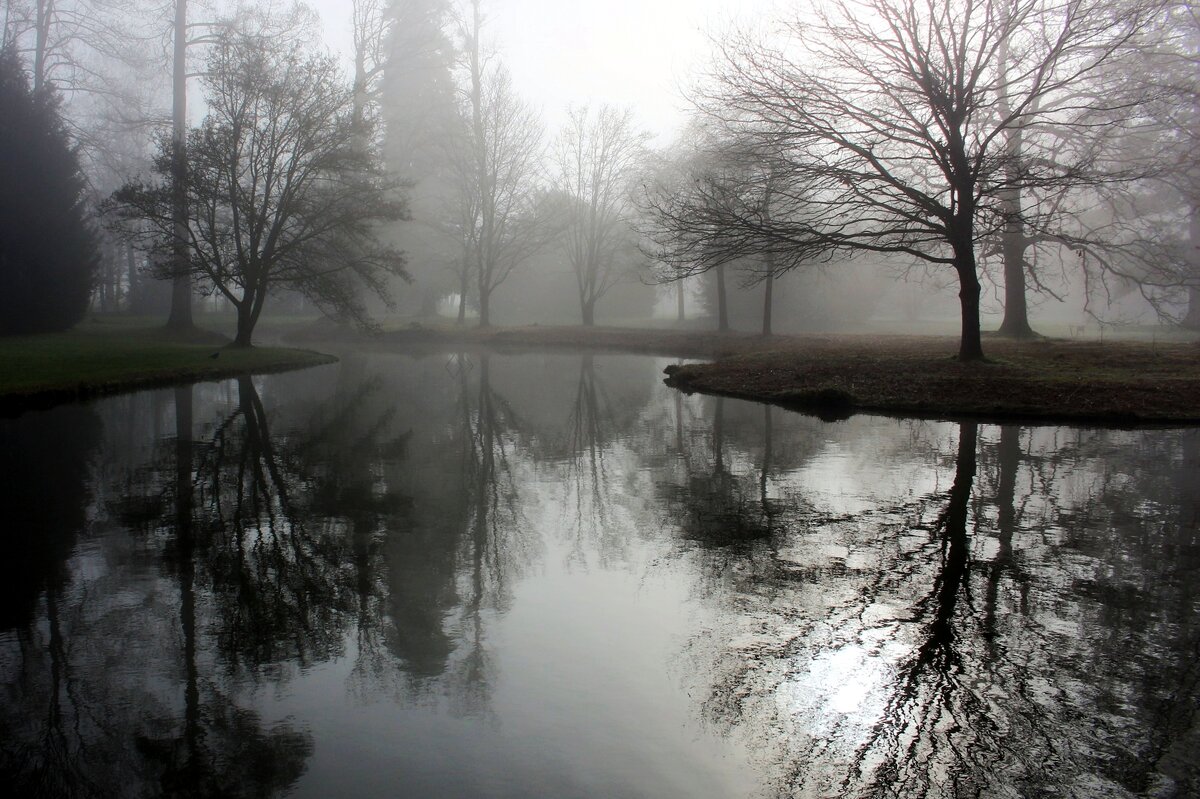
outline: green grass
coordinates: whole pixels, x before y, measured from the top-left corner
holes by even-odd
[[[146,387],[190,381],[213,380],[253,372],[280,371],[331,362],[334,358],[307,350],[272,348],[231,349],[223,346],[224,338],[218,334],[202,333],[186,341],[170,336],[161,324],[138,319],[107,319],[87,321],[75,329],[64,333],[0,338],[0,397],[9,403],[34,399],[55,400],[99,395]]]

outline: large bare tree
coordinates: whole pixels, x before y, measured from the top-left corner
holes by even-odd
[[[460,22],[462,57],[461,109],[464,141],[457,169],[462,221],[460,232],[477,293],[480,327],[490,326],[492,294],[516,268],[546,243],[546,230],[538,212],[538,184],[543,143],[542,123],[536,111],[516,95],[508,72],[482,44],[484,19],[480,0],[471,0]]]
[[[594,325],[596,304],[630,269],[638,254],[632,234],[631,224],[633,190],[642,166],[646,136],[636,128],[631,111],[604,105],[594,111],[585,106],[571,109],[553,150],[554,183],[557,191],[568,200],[565,231],[567,254],[575,275],[583,325]]]
[[[712,265],[734,257],[729,243],[748,242],[759,252],[772,252],[778,271],[810,262],[814,252],[875,252],[912,258],[953,269],[958,282],[961,317],[960,360],[981,360],[979,241],[1000,231],[1018,210],[1008,201],[1013,191],[1045,190],[1095,180],[1095,153],[1086,148],[1058,153],[1055,159],[1012,159],[1007,137],[1015,130],[1119,125],[1135,115],[1125,92],[1077,91],[1082,80],[1118,77],[1103,69],[1145,31],[1161,3],[1066,0],[839,0],[808,4],[804,12],[783,23],[775,40],[736,35],[723,42],[711,82],[700,92],[697,107],[714,124],[781,155],[788,166],[785,176],[777,173],[769,209],[730,202],[719,222],[698,231],[707,241],[703,256]]]
[[[239,323],[234,345],[248,346],[270,291],[284,287],[300,291],[330,313],[363,321],[367,320],[359,289],[363,284],[386,302],[386,278],[404,273],[402,254],[375,241],[376,225],[405,218],[404,204],[371,157],[357,146],[353,87],[343,84],[331,58],[302,55],[285,40],[230,31],[213,50],[204,77],[208,114],[201,126],[189,132],[186,198],[189,214],[184,238],[190,279],[200,279],[234,305]],[[116,212],[139,225],[130,231],[160,256],[175,251],[180,241],[175,217],[174,148],[168,143],[158,161],[158,172],[169,179],[156,185],[130,184],[115,195]]]

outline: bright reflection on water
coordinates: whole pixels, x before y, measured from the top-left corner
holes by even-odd
[[[1185,796],[1200,793],[1200,622],[1197,615],[1199,431],[1081,431],[858,418],[833,424],[763,406],[680,395],[662,387],[656,359],[597,355],[348,355],[339,365],[296,374],[132,395],[0,421],[0,469],[7,513],[0,622],[0,780],[21,796],[737,797],[742,796]]]

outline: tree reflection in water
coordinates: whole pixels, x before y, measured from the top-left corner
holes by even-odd
[[[1178,489],[1197,485],[1196,431],[1144,438],[1158,443],[1136,468],[1108,463],[1125,434],[1066,430],[1075,440],[1047,440],[1053,433],[1034,429],[1024,439],[1018,427],[1000,427],[998,440],[981,436],[978,424],[959,424],[951,485],[839,519],[815,513],[789,517],[775,539],[776,557],[731,556],[732,543],[708,536],[708,556],[729,574],[738,627],[710,657],[715,676],[703,704],[704,715],[720,727],[748,738],[777,770],[776,789],[783,795],[895,796],[1034,795],[1185,795],[1198,789],[1195,752],[1200,644],[1194,576],[1200,563],[1194,490],[1183,498]],[[824,568],[794,568],[790,562],[830,548],[843,553]]]
[[[8,689],[0,702],[0,777],[24,793],[186,795],[268,796],[288,793],[314,760],[322,717],[291,721],[266,694],[329,688],[315,675],[340,675],[350,698],[337,723],[372,715],[411,731],[463,729],[466,759],[482,759],[513,728],[551,749],[582,725],[588,734],[562,748],[585,762],[595,745],[628,738],[661,707],[676,707],[666,724],[695,739],[687,713],[750,745],[778,796],[1185,795],[1196,790],[1198,644],[1196,580],[1200,435],[1194,431],[1106,432],[856,418],[834,426],[769,407],[678,394],[654,385],[650,361],[609,357],[454,355],[382,362],[350,353],[339,367],[303,381],[282,377],[118,398],[103,402],[103,439],[96,413],[78,407],[0,427],[0,464],[10,487],[9,514],[36,534],[9,547],[0,660]],[[660,776],[669,751],[696,774],[699,750],[677,742],[646,757],[636,778]],[[533,781],[570,766],[551,758],[522,773]],[[534,704],[546,695],[560,726],[543,725]],[[569,613],[546,613],[547,597],[562,600]],[[492,753],[509,769],[511,749]]]

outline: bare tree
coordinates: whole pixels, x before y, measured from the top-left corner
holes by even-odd
[[[472,263],[479,305],[479,326],[489,327],[492,294],[514,269],[546,243],[546,229],[539,218],[536,191],[542,150],[542,126],[538,114],[515,94],[508,71],[482,46],[483,15],[480,0],[470,0],[468,13],[460,24],[465,74],[461,106],[469,159],[461,159],[458,180],[465,223],[460,231]]]
[[[1124,93],[1076,92],[1081,79],[1097,76],[1147,28],[1159,3],[1026,0],[840,0],[812,4],[804,16],[785,23],[776,46],[742,35],[722,44],[720,63],[697,107],[715,126],[758,141],[785,157],[789,169],[773,193],[769,217],[745,205],[730,201],[707,229],[706,264],[733,259],[730,243],[774,254],[779,272],[810,261],[814,252],[872,252],[902,255],[953,269],[958,281],[962,322],[959,359],[982,359],[978,241],[1000,230],[1014,212],[1004,193],[1096,181],[1094,152],[1062,152],[1053,160],[1023,159],[1013,165],[1004,148],[1009,131],[1042,127],[1075,128],[1122,124],[1135,114]],[[1004,69],[998,56],[1007,47]],[[705,199],[722,199],[716,190]]]
[[[404,206],[371,158],[356,146],[352,87],[343,86],[331,58],[301,55],[285,40],[230,31],[212,52],[204,79],[209,116],[189,137],[186,246],[189,275],[205,280],[236,307],[239,325],[234,344],[247,347],[270,290],[284,286],[302,291],[318,305],[339,316],[366,321],[357,286],[364,285],[387,302],[385,278],[404,273],[401,253],[375,242],[375,224],[404,219]],[[131,184],[114,195],[116,210],[123,219],[146,223],[143,229],[133,231],[153,252],[170,253],[177,247],[175,182],[164,185]],[[171,146],[158,159],[158,172],[170,177],[175,163]]]
[[[594,112],[586,106],[571,109],[566,125],[557,140],[553,153],[555,187],[569,202],[566,225],[567,254],[575,274],[583,325],[594,325],[596,304],[629,270],[630,261],[638,256],[630,225],[632,210],[632,190],[641,165],[647,136],[636,129],[631,111],[602,106]]]
[[[642,198],[650,222],[645,229],[651,244],[650,255],[668,266],[662,279],[679,282],[679,318],[682,322],[682,280],[710,270],[715,273],[718,331],[728,331],[726,269],[735,262],[742,272],[744,285],[764,284],[762,334],[771,335],[774,281],[777,271],[777,249],[771,239],[774,200],[793,169],[787,158],[754,137],[724,135],[698,119],[691,124],[675,154],[673,166],[661,171]],[[819,259],[821,247],[800,248],[788,241],[788,268],[799,266],[805,257]],[[803,188],[794,186],[786,193],[792,215],[801,207]],[[754,225],[730,224],[731,218],[757,220]]]

